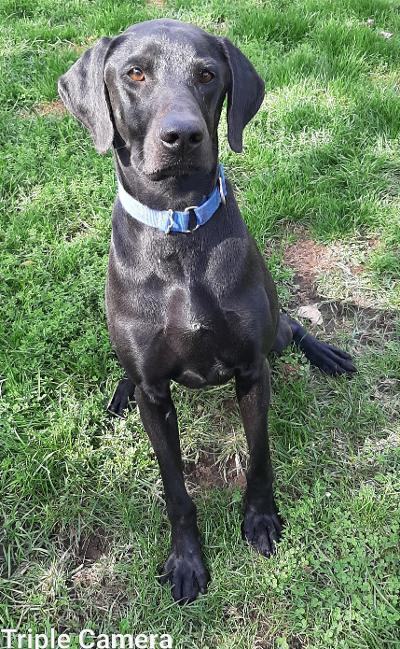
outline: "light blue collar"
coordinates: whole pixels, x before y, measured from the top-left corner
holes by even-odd
[[[190,206],[181,212],[170,209],[161,211],[152,209],[144,205],[135,199],[123,188],[122,184],[118,180],[118,197],[122,206],[128,214],[137,220],[145,224],[158,229],[166,233],[175,232],[188,233],[192,232],[209,221],[218,209],[221,203],[225,204],[227,192],[223,168],[222,164],[219,164],[219,174],[217,184],[215,188],[206,200],[200,206]],[[196,225],[193,229],[189,229],[189,219],[192,210],[196,217]]]

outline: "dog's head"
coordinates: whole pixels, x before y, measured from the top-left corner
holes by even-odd
[[[228,94],[228,142],[236,153],[242,150],[243,129],[259,109],[264,95],[264,84],[247,58],[227,39],[213,36],[196,27],[173,20],[154,20],[135,25],[119,36],[112,38],[103,38],[82,56],[59,81],[59,93],[68,110],[90,130],[97,152],[104,153],[113,145],[127,150],[130,164],[152,180],[204,171],[210,172],[217,159],[217,128],[224,99]]]

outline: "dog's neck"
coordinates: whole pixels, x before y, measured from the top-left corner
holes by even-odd
[[[156,210],[184,210],[187,206],[200,205],[216,186],[218,175],[218,158],[210,172],[196,172],[189,175],[175,176],[153,181],[139,172],[129,161],[127,165],[127,152],[119,148],[114,147],[114,159],[117,178],[124,188],[131,196],[144,205]]]

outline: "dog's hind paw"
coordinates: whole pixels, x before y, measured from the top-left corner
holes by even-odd
[[[107,411],[115,417],[125,418],[125,410],[132,409],[135,407],[136,403],[134,395],[135,391],[135,386],[129,378],[125,377],[120,380],[120,381],[107,407]]]
[[[301,341],[299,345],[301,349],[306,356],[310,363],[328,375],[335,376],[346,374],[350,375],[356,372],[356,368],[352,361],[351,355],[344,351],[326,343],[319,341],[308,333]]]

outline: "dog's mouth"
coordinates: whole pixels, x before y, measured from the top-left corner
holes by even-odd
[[[149,170],[143,170],[145,175],[151,180],[154,181],[160,180],[171,177],[178,177],[185,176],[193,174],[202,170],[202,168],[200,165],[181,161],[161,167]]]

